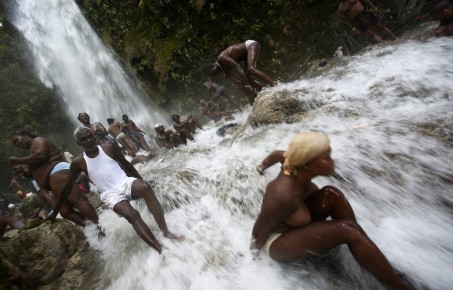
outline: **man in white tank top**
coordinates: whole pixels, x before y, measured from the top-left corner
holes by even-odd
[[[84,172],[89,176],[92,183],[96,185],[100,193],[100,198],[104,202],[118,214],[127,219],[134,228],[137,233],[147,244],[155,249],[160,253],[162,252],[162,247],[149,228],[142,219],[139,212],[131,206],[129,201],[133,199],[144,198],[148,208],[154,217],[159,227],[163,232],[165,237],[172,239],[183,239],[171,233],[168,229],[161,206],[151,187],[145,182],[132,164],[127,161],[123,155],[113,143],[106,143],[98,146],[92,131],[87,128],[77,128],[74,134],[78,144],[84,148],[84,153],[73,160],[70,167],[70,175],[63,189],[60,199],[49,218],[52,221],[54,221],[62,203],[69,193],[72,186],[80,173]]]

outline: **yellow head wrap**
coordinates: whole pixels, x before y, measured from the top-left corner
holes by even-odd
[[[322,152],[330,148],[330,141],[328,137],[323,133],[310,131],[304,133],[298,134],[289,142],[288,148],[284,154],[285,159],[283,166],[284,174],[287,175],[294,174],[295,170],[295,167],[305,165],[314,159]]]

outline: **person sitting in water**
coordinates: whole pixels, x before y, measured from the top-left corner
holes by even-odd
[[[217,124],[215,125],[222,125],[223,123],[223,118],[227,121],[235,120],[234,119],[233,115],[232,117],[232,112],[228,112],[221,109],[216,103],[212,102],[207,103],[206,101],[202,100],[200,100],[198,110],[201,114],[206,116],[212,120]]]
[[[453,36],[453,0],[441,0],[438,4],[437,3],[431,11],[431,14],[433,18],[440,21],[438,26],[435,31],[435,35],[438,37],[445,36]]]
[[[264,87],[258,80],[263,81],[266,85],[275,86],[275,81],[264,72],[256,68],[256,64],[259,57],[260,50],[260,46],[258,42],[254,40],[248,40],[242,43],[231,45],[219,54],[216,62],[208,65],[206,69],[209,75],[215,75],[221,72],[223,73],[225,77],[236,83],[246,96],[252,105],[257,94]],[[245,62],[245,72],[240,63],[240,62]]]
[[[373,42],[378,43],[383,42],[382,37],[378,35],[376,30],[382,30],[390,39],[395,40],[396,38],[392,31],[381,23],[381,19],[376,16],[377,7],[369,0],[341,0],[338,8],[338,12],[341,18],[355,31],[361,34],[368,34],[373,37]]]
[[[243,111],[242,110],[239,105],[235,102],[227,92],[225,86],[216,83],[212,81],[207,81],[202,85],[208,89],[209,99],[211,101],[218,103],[221,97],[225,97],[228,101],[230,103],[236,107],[241,113]]]
[[[171,239],[180,239],[183,237],[177,237],[168,230],[163,211],[161,206],[151,187],[142,178],[134,166],[129,163],[114,144],[110,143],[105,143],[99,146],[96,141],[92,131],[86,128],[77,128],[73,134],[78,144],[83,147],[84,152],[73,160],[70,167],[69,178],[65,181],[60,198],[49,218],[51,221],[55,220],[61,205],[68,196],[74,183],[81,172],[85,172],[100,191],[100,198],[105,203],[117,214],[127,219],[139,236],[150,246],[160,253],[162,253],[162,246],[142,219],[139,212],[131,206],[130,201],[136,199],[143,198],[149,210],[154,217],[159,227],[163,232],[164,236]]]
[[[328,176],[334,174],[334,163],[330,155],[331,151],[329,138],[325,134],[318,132],[308,132],[295,135],[290,142],[286,151],[278,151],[271,154],[270,160],[265,158],[259,167],[264,168],[274,162],[280,161],[284,166],[277,177],[267,185],[260,212],[253,227],[252,233],[251,250],[255,255],[262,249],[274,260],[284,262],[302,258],[322,253],[342,244],[347,244],[356,261],[382,283],[391,289],[410,289],[396,273],[386,258],[357,222],[354,211],[344,195],[340,190],[332,186],[326,186],[320,189],[311,180],[318,176]],[[325,220],[330,216],[332,220]]]
[[[173,114],[172,117],[173,122],[174,120],[173,126],[176,132],[180,135],[182,139],[188,139],[192,141],[194,141],[193,133],[194,135],[196,131],[196,128],[202,129],[202,125],[201,124],[195,116],[193,116],[189,115],[187,119],[185,121],[181,121],[179,115],[177,114]]]
[[[166,130],[162,123],[156,123],[154,127],[156,134],[154,138],[155,141],[158,146],[162,148],[171,149],[177,147],[182,144],[186,144],[187,140],[182,136],[170,130]]]

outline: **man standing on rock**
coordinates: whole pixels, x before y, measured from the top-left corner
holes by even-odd
[[[163,232],[165,237],[172,239],[182,239],[182,237],[177,237],[168,230],[167,226],[161,206],[151,187],[144,181],[136,169],[125,158],[118,148],[118,147],[111,143],[105,143],[99,146],[97,145],[95,136],[91,130],[87,128],[78,128],[73,132],[78,144],[83,147],[84,153],[75,158],[72,162],[70,168],[69,177],[64,186],[60,199],[49,217],[51,221],[55,220],[61,205],[67,196],[80,173],[84,172],[89,176],[91,181],[95,184],[99,191],[101,200],[114,210],[114,212],[127,219],[139,236],[150,246],[160,253],[162,252],[162,246],[142,219],[139,212],[131,206],[129,201],[133,199],[143,198],[149,210],[154,217],[159,227]]]

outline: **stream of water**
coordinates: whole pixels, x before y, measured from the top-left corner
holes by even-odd
[[[80,112],[87,112],[90,116],[92,122],[100,122],[107,126],[106,118],[112,117],[117,121],[121,121],[121,115],[126,114],[144,129],[150,130],[157,121],[169,119],[167,115],[157,109],[135,78],[125,72],[109,50],[105,46],[86,20],[74,1],[62,0],[23,0],[17,1],[12,21],[15,26],[21,31],[28,42],[38,76],[45,85],[56,89],[64,102],[67,113],[72,119],[75,125],[80,126],[77,117]]]
[[[345,193],[355,211],[358,221],[384,253],[395,268],[402,273],[419,289],[448,290],[453,284],[453,150],[452,146],[453,116],[453,37],[422,41],[411,39],[374,47],[353,57],[337,56],[338,64],[318,77],[279,84],[262,92],[258,98],[285,90],[291,96],[314,104],[302,121],[290,124],[265,125],[255,128],[248,126],[247,117],[253,108],[247,107],[235,116],[241,128],[222,138],[215,134],[216,127],[209,125],[195,135],[196,141],[159,156],[145,164],[136,165],[143,177],[152,184],[166,211],[166,219],[171,231],[185,235],[184,242],[175,242],[164,238],[142,201],[133,202],[166,248],[160,256],[139,238],[128,223],[109,210],[101,211],[100,220],[108,235],[99,241],[92,226],[88,226],[86,232],[91,245],[101,251],[104,266],[98,289],[189,289],[194,290],[273,289],[383,289],[380,285],[356,263],[346,246],[340,246],[320,256],[285,264],[275,262],[263,254],[257,259],[252,259],[249,249],[251,230],[260,207],[265,186],[278,174],[279,166],[270,167],[262,177],[254,168],[267,154],[276,149],[285,149],[288,142],[295,133],[312,129],[323,131],[330,135],[337,176],[314,180],[320,186],[330,184],[338,187]],[[69,9],[51,9],[68,1],[38,1],[49,16],[34,16],[38,9],[31,1],[21,0],[19,7],[20,14],[15,22],[30,42],[40,77],[44,83],[55,86],[60,90],[71,114],[88,111],[97,119],[105,118],[107,113],[121,115],[123,111],[140,112],[142,122],[151,123],[160,116],[149,108],[142,112],[144,101],[109,53],[95,36],[85,20]],[[57,59],[48,56],[58,54],[60,45],[68,53]],[[54,23],[56,17],[64,23]],[[30,22],[40,24],[32,28]],[[434,29],[432,25],[422,29]]]

